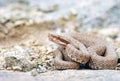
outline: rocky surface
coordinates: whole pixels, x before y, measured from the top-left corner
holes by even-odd
[[[27,81],[25,80],[34,81],[94,81],[92,80],[99,81],[119,81],[120,77],[119,73],[120,75],[120,72],[119,71],[109,70],[66,70],[62,71],[51,71],[44,73],[38,75],[34,77],[32,76],[28,73],[17,72],[7,71],[1,71],[0,74],[0,81],[11,81],[9,80],[14,81]]]

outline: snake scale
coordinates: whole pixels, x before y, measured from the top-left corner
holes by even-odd
[[[84,33],[72,33],[66,36],[67,35],[61,35],[49,34],[48,36],[50,40],[58,44],[59,46],[54,52],[55,55],[54,64],[55,69],[76,69],[80,68],[80,64],[87,64],[90,68],[95,69],[115,69],[115,68],[117,65],[118,57],[113,46],[109,43],[100,37],[96,36],[97,35],[92,35]]]

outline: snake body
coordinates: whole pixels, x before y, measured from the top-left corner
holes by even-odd
[[[69,39],[64,36],[56,35],[52,35],[54,34],[49,35],[49,39],[54,42],[55,42],[60,45],[62,49],[57,48],[55,52],[54,52],[56,56],[55,57],[55,68],[58,69],[74,69],[79,68],[80,64],[87,64],[93,69],[115,69],[115,66],[116,68],[118,58],[113,47],[113,46],[103,39],[97,36],[93,35],[91,35],[83,33],[73,33],[68,35],[70,35]]]

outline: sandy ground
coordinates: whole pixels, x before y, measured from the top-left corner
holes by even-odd
[[[27,73],[18,72],[6,71],[1,71],[0,74],[0,80],[3,81],[3,80],[6,81],[27,81],[25,80],[34,81],[94,81],[92,80],[99,81],[119,81],[119,77],[120,77],[119,73],[120,73],[119,71],[113,71],[115,70],[109,71],[111,70],[106,70],[100,71],[102,70],[95,70],[97,71],[93,70],[67,70],[63,71],[54,71],[50,72],[42,73],[36,76],[35,77],[30,75]]]

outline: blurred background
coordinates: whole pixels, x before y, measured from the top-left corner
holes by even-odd
[[[70,25],[65,27],[73,28],[70,26],[74,26],[73,29],[75,29],[78,31],[82,31],[81,28],[85,28],[84,29],[89,28],[93,28],[112,27],[120,27],[120,6],[120,0],[91,0],[87,1],[83,0],[76,0],[72,1],[64,0],[65,1],[57,0],[53,1],[53,0],[16,0],[0,0],[0,23],[5,26],[7,27],[10,26],[12,27],[21,23],[22,24],[24,23],[25,25],[36,24],[47,21],[47,22],[52,21],[56,23],[61,25],[61,27],[65,26],[66,25]],[[66,24],[67,23],[69,24]]]
[[[0,38],[7,38],[11,36],[12,37],[19,37],[20,39],[21,34],[24,38],[27,36],[32,36],[33,34],[32,40],[34,37],[36,32],[38,32],[37,34],[44,35],[41,33],[42,32],[46,34],[43,34],[45,35],[50,32],[58,33],[65,32],[90,32],[101,35],[105,35],[109,33],[109,34],[114,35],[111,37],[115,38],[119,36],[120,22],[120,0],[91,0],[87,1],[83,0],[73,0],[75,1],[69,0],[71,1],[65,0],[64,1],[58,0],[54,0],[56,1],[50,0],[5,0],[0,0]],[[117,36],[113,36],[116,35],[117,33]],[[28,35],[25,34],[30,34]],[[42,37],[47,37],[45,36]]]

